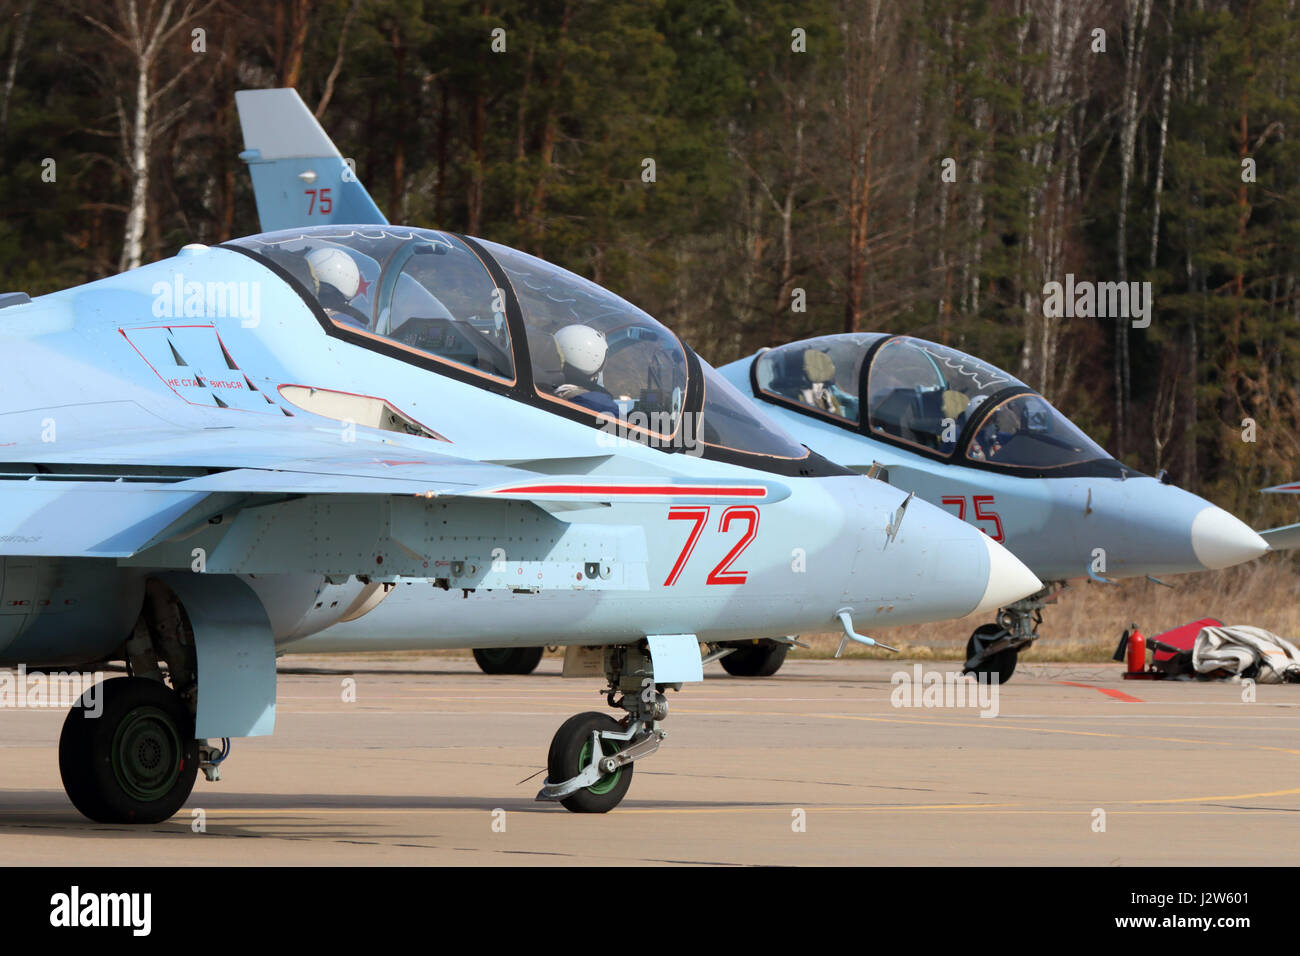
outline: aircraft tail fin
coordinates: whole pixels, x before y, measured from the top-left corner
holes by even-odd
[[[235,97],[246,148],[239,156],[249,167],[262,231],[328,224],[387,224],[387,220],[355,175],[355,170],[344,158],[293,88],[237,91]]]

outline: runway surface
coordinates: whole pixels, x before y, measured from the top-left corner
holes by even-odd
[[[553,731],[573,712],[606,709],[595,682],[562,680],[551,657],[530,677],[487,677],[468,659],[413,657],[384,661],[303,657],[282,660],[275,736],[237,741],[219,784],[199,780],[185,811],[166,824],[136,828],[88,823],[67,803],[58,778],[57,743],[64,713],[53,710],[0,710],[0,864],[353,864],[357,865],[776,864],[960,865],[979,864],[1295,864],[1300,849],[1300,686],[1260,686],[1255,703],[1244,703],[1240,685],[1122,681],[1118,665],[1024,665],[998,696],[998,717],[981,717],[978,707],[894,707],[890,676],[914,665],[889,661],[791,661],[776,678],[735,679],[710,664],[707,681],[670,696],[669,736],[660,753],[639,764],[627,800],[612,814],[588,817],[535,801],[545,757]],[[342,700],[348,677],[355,679],[356,702]]]

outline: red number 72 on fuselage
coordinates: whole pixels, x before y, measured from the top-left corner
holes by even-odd
[[[731,565],[756,537],[759,523],[759,512],[757,507],[750,505],[739,505],[726,508],[721,515],[718,526],[719,533],[726,533],[734,522],[745,522],[747,526],[741,538],[715,567],[708,574],[706,584],[713,585],[746,583],[747,571],[731,569]],[[688,520],[694,522],[682,550],[664,582],[665,587],[676,585],[709,520],[710,506],[676,506],[669,509],[668,520]]]

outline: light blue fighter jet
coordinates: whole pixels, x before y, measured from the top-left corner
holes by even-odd
[[[431,646],[470,648],[483,671],[498,674],[530,673],[542,658],[543,646],[517,646],[518,635],[533,632],[542,644],[563,644],[571,634],[570,622],[580,619],[589,634],[608,626],[618,629],[619,603],[592,604],[587,596],[563,592],[544,594],[526,606],[486,593],[469,604],[431,593],[424,583],[404,581],[375,595],[373,612],[361,619],[349,619],[289,647],[289,653],[416,649]],[[245,143],[241,157],[249,166],[261,228],[277,230],[332,223],[363,222],[384,225],[387,221],[360,182],[352,165],[344,158],[293,89],[238,91],[236,101]],[[795,639],[788,635],[765,638],[743,633],[739,639],[719,642],[721,667],[736,676],[766,676],[778,671]]]
[[[1088,577],[1109,583],[1112,578],[1164,575],[1223,568],[1256,558],[1270,549],[1263,538],[1228,512],[1169,483],[1167,476],[1147,477],[1114,459],[1037,393],[1003,370],[952,348],[909,336],[862,332],[819,337],[764,350],[718,370],[803,443],[855,471],[869,473],[952,513],[1010,548],[1046,585],[1040,592],[1000,608],[995,621],[978,627],[968,639],[966,669],[1011,678],[1019,651],[1036,639],[1042,611],[1068,579]]]
[[[60,774],[73,805],[94,821],[147,823],[167,819],[186,801],[200,768],[213,780],[233,738],[272,732],[276,696],[275,655],[299,640],[374,609],[398,581],[416,581],[430,600],[421,647],[566,645],[569,671],[603,678],[612,715],[589,711],[564,722],[550,744],[543,798],[580,812],[606,812],[625,796],[635,763],[659,748],[668,688],[702,679],[702,664],[736,641],[839,627],[847,640],[873,643],[856,629],[946,619],[1007,605],[1043,586],[1005,547],[938,507],[834,464],[794,441],[663,325],[611,292],[536,258],[491,242],[434,230],[384,225],[331,224],[262,234],[212,247],[197,245],[134,271],[34,299],[13,293],[0,301],[0,666],[87,667],[122,660],[131,676],[99,682],[67,715],[59,745]]]
[[[1119,464],[1038,395],[1007,373],[963,353],[919,339],[877,333],[819,338],[766,351],[720,370],[738,389],[810,447],[859,472],[875,469],[877,477],[947,510],[1009,546],[1048,586],[999,610],[996,621],[978,627],[968,641],[966,669],[1011,678],[1020,649],[1036,639],[1042,611],[1068,579],[1086,576],[1099,581],[1221,568],[1259,556],[1268,545],[1242,522],[1201,498]],[[385,221],[351,169],[293,90],[244,91],[236,94],[262,227],[284,228],[360,215],[380,224]],[[404,584],[363,622],[341,624],[294,646],[303,651],[351,650],[358,641],[380,640],[388,647],[420,647],[431,621],[424,589]],[[720,665],[737,676],[766,676],[778,671],[794,638],[733,641]],[[481,645],[474,652],[481,667],[491,673],[528,673],[539,662],[543,648]],[[483,640],[472,616],[438,611],[437,620],[459,629],[466,647]],[[559,631],[544,635],[549,643],[563,636]],[[544,598],[565,603],[567,594]]]

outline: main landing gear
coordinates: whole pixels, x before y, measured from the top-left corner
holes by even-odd
[[[1038,636],[1038,627],[1042,621],[1042,609],[1054,600],[1057,592],[1063,587],[1062,582],[1051,582],[1043,589],[1000,610],[996,623],[981,625],[971,634],[966,646],[966,662],[962,672],[983,675],[1000,683],[1006,683],[1015,671],[1019,650],[1030,645]]]
[[[157,823],[172,817],[190,796],[199,766],[199,742],[194,739],[194,716],[176,692],[163,683],[142,677],[126,677],[103,681],[72,708],[65,719],[59,743],[59,767],[65,791],[76,808],[89,819],[103,823]]]
[[[220,750],[195,737],[195,718],[198,684],[196,644],[191,620],[171,590],[153,579],[147,585],[145,606],[134,630],[122,649],[131,676],[103,680],[85,693],[65,717],[58,748],[59,770],[65,790],[77,811],[99,823],[156,824],[173,816],[189,797],[200,769],[209,781],[220,778],[218,766],[230,752],[228,739]]]
[[[524,648],[506,647],[504,648],[474,649],[472,653],[482,672],[492,675],[529,675],[535,670],[542,658],[545,647]]]
[[[774,675],[783,664],[790,649],[791,644],[768,640],[759,640],[738,645],[732,645],[735,649],[719,659],[719,663],[729,675],[741,677],[765,677]]]
[[[610,646],[604,650],[604,667],[608,682],[607,701],[610,707],[626,711],[621,720],[600,712],[579,713],[565,722],[555,734],[548,753],[547,779],[536,800],[557,802],[574,813],[606,813],[620,803],[630,787],[635,761],[654,754],[667,734],[657,726],[667,717],[668,708],[663,691],[670,687],[680,690],[680,685],[655,684],[648,645],[644,642],[631,646]]]

